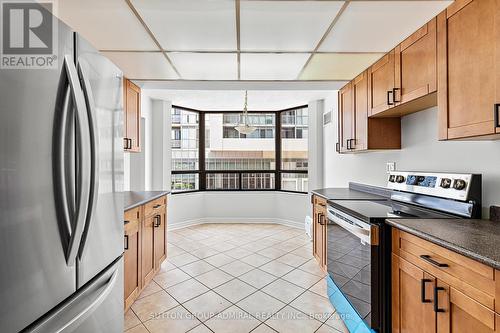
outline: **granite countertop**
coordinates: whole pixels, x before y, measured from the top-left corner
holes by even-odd
[[[124,191],[124,210],[128,210],[136,207],[170,193],[170,191]]]
[[[458,253],[483,263],[496,269],[500,269],[500,223],[487,220],[453,219],[388,219],[387,223],[399,229],[437,244]]]
[[[387,199],[379,195],[357,190],[350,188],[325,188],[321,189],[313,190],[312,193],[321,197],[327,200],[382,200]]]

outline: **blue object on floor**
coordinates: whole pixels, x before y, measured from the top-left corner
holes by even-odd
[[[325,278],[327,282],[327,290],[330,301],[336,310],[335,314],[338,314],[346,326],[350,333],[377,333],[369,327],[363,320],[356,311],[351,304],[343,294],[338,287],[333,281],[330,276],[327,275]]]

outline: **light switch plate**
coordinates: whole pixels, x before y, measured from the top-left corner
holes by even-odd
[[[389,173],[393,171],[395,171],[396,163],[394,162],[388,162],[386,165],[386,169],[387,173]]]

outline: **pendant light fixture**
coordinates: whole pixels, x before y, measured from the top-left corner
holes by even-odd
[[[248,125],[248,113],[247,104],[248,94],[246,90],[245,93],[245,99],[243,113],[243,124],[240,124],[234,128],[240,133],[243,134],[248,135],[252,133],[256,130],[256,127]]]

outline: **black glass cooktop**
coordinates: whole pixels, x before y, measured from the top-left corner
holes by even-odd
[[[402,204],[396,201],[389,200],[383,201],[341,201],[333,200],[328,202],[332,207],[336,208],[346,213],[357,217],[360,219],[368,221],[372,219],[401,218],[420,218],[424,219],[441,218],[453,218],[453,216],[446,214],[410,205]]]

